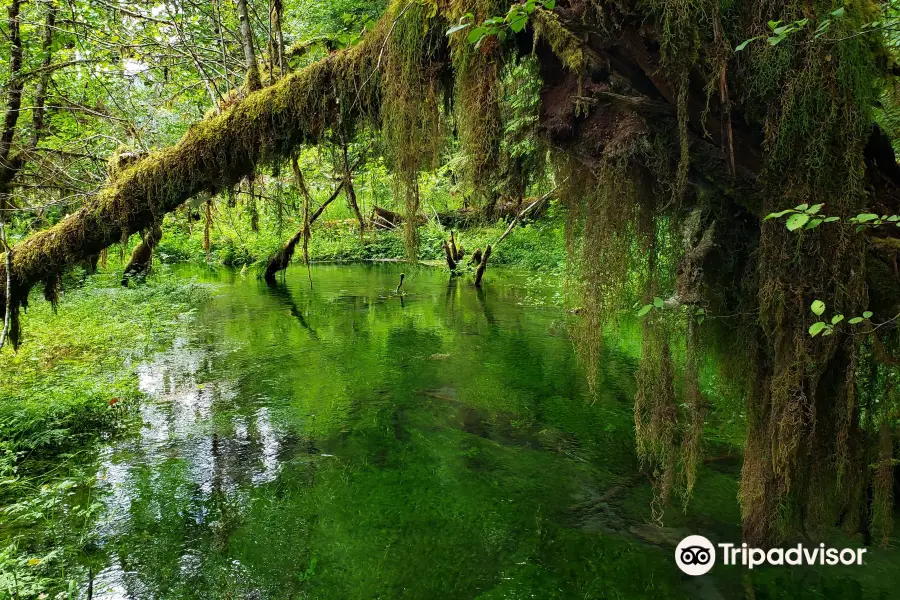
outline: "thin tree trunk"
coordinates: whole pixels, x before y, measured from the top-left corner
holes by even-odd
[[[345,142],[342,146],[343,163],[344,171],[345,191],[347,198],[349,204],[354,213],[359,224],[360,232],[360,238],[362,238],[365,228],[365,221],[359,208],[352,179],[352,170],[349,162],[348,151],[348,146]]]
[[[8,185],[17,171],[19,167],[10,161],[10,154],[20,112],[23,84],[20,74],[22,65],[23,53],[20,24],[20,0],[13,0],[7,9],[8,17],[8,37],[10,44],[10,56],[9,79],[7,85],[7,108],[4,116],[3,127],[0,131],[0,210],[12,207],[8,192]]]
[[[273,0],[273,22],[274,34],[276,45],[276,54],[279,70],[279,78],[284,76],[286,73],[284,58],[284,43],[282,27],[283,0]]]
[[[310,233],[310,218],[309,211],[311,200],[310,195],[295,155],[292,159],[291,165],[295,176],[297,186],[300,190],[303,197],[303,225],[301,230],[303,242],[303,255],[304,263],[306,267],[310,286],[312,289],[312,282],[308,248]]]
[[[253,35],[247,5],[247,0],[236,0],[239,17],[241,40],[245,63],[246,73],[245,85],[248,92],[256,91],[262,87],[257,63],[255,53]]]

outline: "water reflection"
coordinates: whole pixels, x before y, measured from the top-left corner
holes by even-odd
[[[630,406],[634,357],[611,346],[604,356],[601,403],[588,396],[559,310],[521,307],[526,291],[496,273],[489,290],[475,290],[470,283],[436,270],[408,270],[402,298],[393,294],[401,268],[397,264],[313,267],[314,288],[310,290],[301,269],[273,288],[253,280],[230,279],[201,310],[194,331],[138,370],[140,388],[149,398],[141,407],[141,431],[107,449],[99,474],[106,510],[97,531],[108,562],[94,579],[94,598],[469,598],[485,594],[503,597],[597,596],[603,590],[684,593],[679,576],[671,569],[649,584],[631,576],[656,564],[670,567],[667,553],[630,539],[603,538],[574,524],[568,509],[580,498],[597,497],[620,477],[635,473]],[[600,579],[593,557],[621,553],[619,572]],[[618,517],[625,526],[644,512]]]

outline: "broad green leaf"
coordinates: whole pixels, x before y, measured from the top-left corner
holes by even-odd
[[[770,20],[768,23],[769,28],[773,30],[777,28],[780,24],[781,22],[779,19],[778,21]]]
[[[823,301],[817,299],[813,302],[811,306],[811,310],[815,315],[820,316],[825,312],[826,306]]]
[[[809,208],[809,204],[805,203],[795,206],[795,210],[800,211],[805,211]]]
[[[653,300],[653,305],[658,308],[660,308],[660,309],[664,307],[664,301],[663,299],[659,297],[655,297]]]
[[[824,219],[824,222],[827,223],[835,222],[840,220],[840,217],[828,217]]]
[[[764,219],[765,220],[780,218],[786,214],[794,212],[794,209],[786,209],[781,211],[773,213],[768,214]]]
[[[819,321],[810,326],[809,330],[809,334],[814,337],[821,333],[826,326],[826,322]]]
[[[870,319],[873,315],[874,314],[870,311],[865,311],[862,316],[863,316],[864,319]]]
[[[462,23],[449,28],[446,33],[446,35],[450,35],[457,32],[469,27],[472,24],[466,23]]]
[[[527,16],[522,15],[519,19],[511,21],[509,24],[510,29],[515,33],[522,31],[527,23]]]
[[[873,220],[878,219],[878,215],[870,213],[864,213],[856,216],[855,218],[857,222],[862,223],[868,222]]]
[[[737,52],[743,51],[751,42],[759,38],[751,38],[746,40],[741,43],[736,47],[735,47],[734,51]]]
[[[545,0],[544,4],[544,8],[547,10],[552,10],[555,8],[556,4],[556,0]]]
[[[806,210],[807,214],[817,214],[821,209],[824,205],[824,203],[819,203],[811,206],[807,209]]]
[[[652,310],[653,306],[652,304],[648,304],[644,306],[637,312],[637,317],[642,317]]]
[[[861,323],[864,319],[861,317],[855,317],[848,320],[849,325],[850,324],[851,324],[855,325]]]
[[[820,225],[824,220],[820,218],[814,218],[816,219],[812,219],[806,226],[805,229],[809,230],[814,229]]]
[[[786,226],[789,231],[794,231],[805,225],[810,219],[810,216],[804,213],[796,213],[791,215],[786,222]]]
[[[835,325],[844,320],[844,315],[841,314],[837,314],[832,317],[831,324]]]
[[[844,14],[845,10],[844,6],[839,8],[831,12],[830,14],[835,17],[842,17]]]
[[[474,27],[469,33],[466,40],[470,43],[475,43],[479,41],[484,35],[485,31],[483,27]]]

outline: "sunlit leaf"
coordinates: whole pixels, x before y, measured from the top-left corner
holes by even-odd
[[[791,215],[786,222],[786,226],[789,231],[794,231],[805,225],[810,219],[810,216],[804,213],[796,213]]]
[[[811,311],[818,316],[820,316],[825,312],[826,306],[823,301],[817,299],[812,303],[811,307]]]

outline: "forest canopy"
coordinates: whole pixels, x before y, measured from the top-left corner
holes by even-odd
[[[141,234],[132,265],[148,263],[169,212],[201,220],[208,230],[217,206],[295,214],[303,226],[285,235],[277,267],[287,267],[296,245],[311,236],[310,193],[345,193],[360,231],[371,225],[357,206],[356,187],[383,198],[384,218],[404,228],[406,256],[416,261],[420,223],[436,209],[423,203],[424,190],[440,189],[480,220],[519,214],[525,198],[554,190],[567,216],[567,289],[579,319],[570,332],[592,386],[604,330],[636,302],[643,334],[634,407],[637,452],[653,482],[655,516],[675,495],[688,503],[702,456],[702,430],[708,403],[698,379],[703,356],[723,356],[721,375],[744,396],[747,429],[740,492],[745,539],[765,545],[823,525],[838,525],[882,541],[890,535],[900,417],[897,316],[900,312],[900,175],[893,145],[899,140],[896,84],[898,7],[894,1],[573,0],[508,2],[447,0],[211,2],[7,0],[1,43],[4,113],[0,142],[0,209],[9,246],[0,260],[0,298],[6,314],[4,334],[14,346],[28,341],[18,319],[36,289],[56,303],[64,274],[77,265],[95,265],[108,248]],[[288,206],[280,196],[283,186],[296,188],[301,206]]]

